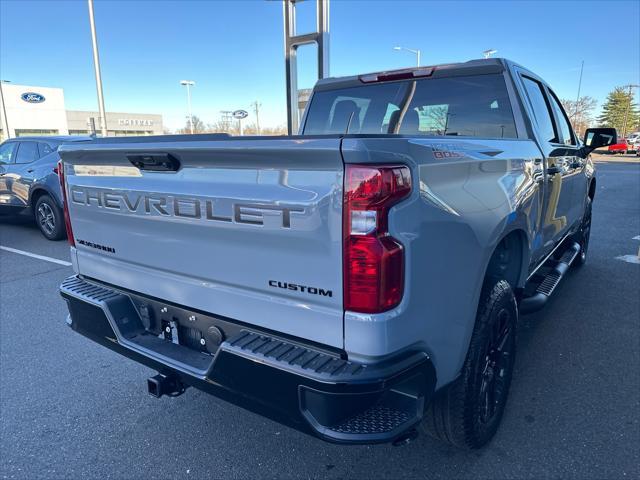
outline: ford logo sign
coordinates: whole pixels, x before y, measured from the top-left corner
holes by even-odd
[[[26,92],[21,95],[21,99],[26,102],[31,103],[41,103],[45,101],[45,97],[43,95],[33,92]]]
[[[243,119],[247,117],[248,116],[248,112],[244,110],[235,110],[234,112],[233,110],[232,116],[236,119]]]

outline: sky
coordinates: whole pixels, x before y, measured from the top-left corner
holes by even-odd
[[[601,105],[608,92],[618,85],[640,84],[640,1],[499,1],[495,2],[330,0],[330,77],[413,66],[415,55],[393,49],[395,45],[422,50],[422,65],[459,62],[482,57],[482,51],[491,48],[498,50],[497,55],[520,63],[544,78],[561,98],[576,99],[581,61],[585,66],[581,94],[595,97]],[[220,110],[250,110],[249,124],[255,120],[250,103],[260,101],[260,126],[277,126],[286,124],[284,42],[282,2],[276,0],[196,1],[127,1],[95,0],[95,11],[106,111],[163,114],[165,126],[172,130],[185,126],[187,110],[186,91],[179,83],[183,78],[197,82],[192,92],[193,113],[209,124],[220,120]],[[98,110],[87,5],[85,0],[63,1],[0,0],[0,78],[18,84],[64,88],[67,110]],[[302,47],[299,56],[299,88],[312,87],[316,76],[313,47]],[[306,1],[298,5],[297,33],[307,33],[315,28],[315,1]]]

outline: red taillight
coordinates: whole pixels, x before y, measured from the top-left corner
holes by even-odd
[[[75,247],[75,242],[71,225],[69,214],[67,196],[65,185],[64,163],[60,160],[54,170],[59,177],[63,200],[63,208],[65,225],[67,236],[68,241],[70,245]]]
[[[391,309],[399,303],[403,294],[404,254],[402,245],[388,233],[388,212],[390,207],[409,195],[411,191],[411,180],[409,168],[405,166],[373,166],[347,165],[345,171],[344,206],[343,220],[344,242],[343,246],[344,304],[346,310],[368,313],[376,313]]]

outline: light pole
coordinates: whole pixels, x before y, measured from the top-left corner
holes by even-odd
[[[192,115],[191,100],[190,87],[195,86],[195,82],[191,80],[181,80],[180,83],[181,85],[186,86],[187,93],[188,111],[189,116],[190,130],[191,134],[194,134],[193,116]]]
[[[628,84],[630,85],[626,85],[622,88],[628,88],[629,101],[628,102],[627,107],[625,111],[624,121],[623,128],[623,138],[627,137],[626,136],[626,133],[628,117],[629,111],[633,100],[632,89],[633,88],[640,88],[640,85],[636,84]]]
[[[398,46],[393,47],[394,50],[399,51],[404,50],[415,54],[416,58],[417,66],[420,67],[421,51],[422,50],[416,49],[411,49],[404,47]]]
[[[11,138],[9,128],[7,115],[5,102],[3,93],[2,84],[3,82],[10,83],[10,81],[4,80],[0,80],[0,102],[2,105],[2,115],[3,123],[2,127],[5,135],[7,139]]]
[[[90,27],[92,39],[92,43],[95,75],[98,99],[98,104],[100,116],[101,130],[103,137],[107,137],[107,121],[105,111],[103,94],[101,76],[100,64],[96,31],[95,26],[93,3],[93,0],[88,0],[88,6]]]
[[[574,112],[572,119],[574,122],[574,126],[577,121],[574,119],[578,118],[578,113],[580,98],[581,86],[583,75],[584,64],[584,60],[582,60],[581,65],[577,94],[576,102]]]
[[[497,51],[496,49],[489,49],[484,51],[483,50],[483,55],[485,59],[490,58],[490,56],[498,52]]]
[[[256,117],[256,127],[257,135],[260,135],[260,131],[259,114],[259,108],[260,108],[262,104],[257,101],[257,100],[252,103]]]

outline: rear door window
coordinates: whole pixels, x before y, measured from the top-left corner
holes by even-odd
[[[443,136],[466,136],[496,138],[516,138],[517,134],[508,94],[503,76],[499,74],[454,77],[383,83],[316,92],[311,101],[303,134],[337,134],[352,133],[375,134],[396,133],[410,135]]]
[[[20,143],[16,156],[15,163],[23,164],[26,163],[30,163],[38,159],[39,155],[37,142],[25,141]]]
[[[38,143],[39,151],[39,156],[42,157],[51,153],[56,149],[49,144],[44,142],[40,142]]]

